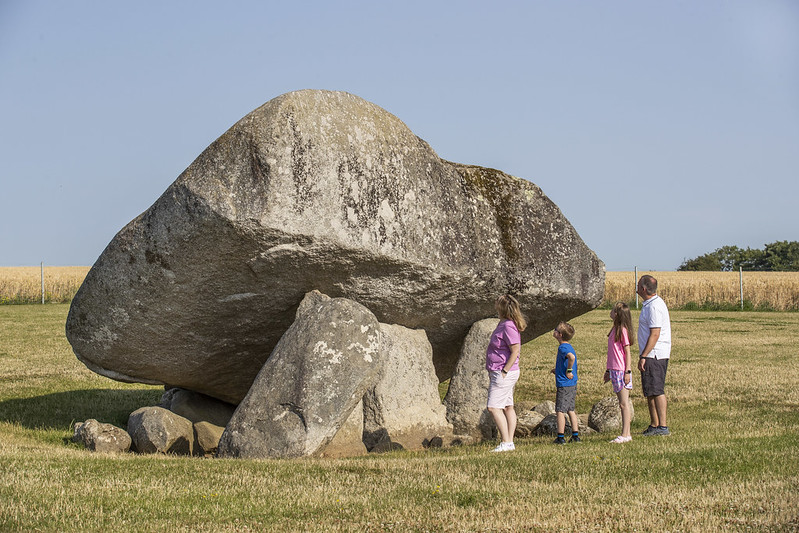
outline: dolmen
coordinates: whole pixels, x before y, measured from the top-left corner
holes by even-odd
[[[604,266],[554,204],[532,183],[497,170],[443,160],[394,115],[356,96],[341,92],[306,90],[281,95],[245,116],[205,150],[149,209],[122,229],[102,252],[73,300],[66,324],[67,337],[78,359],[95,372],[119,381],[161,384],[207,396],[237,408],[220,439],[219,455],[267,457],[346,454],[365,449],[393,449],[440,441],[459,416],[455,399],[443,406],[436,385],[454,376],[472,325],[495,316],[494,301],[503,292],[516,295],[529,319],[523,343],[599,305],[604,292]],[[421,395],[428,408],[402,406],[405,396]],[[348,428],[354,439],[338,436]]]

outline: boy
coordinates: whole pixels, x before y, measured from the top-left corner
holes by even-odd
[[[560,322],[553,332],[553,336],[559,344],[556,360],[556,366],[550,371],[555,375],[557,389],[555,407],[557,418],[557,427],[558,435],[553,444],[566,444],[565,436],[565,416],[568,414],[572,430],[572,435],[568,442],[580,442],[579,431],[579,421],[575,411],[576,386],[578,382],[576,352],[569,342],[574,337],[574,327],[565,322]]]

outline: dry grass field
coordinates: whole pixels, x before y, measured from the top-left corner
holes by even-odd
[[[0,304],[9,304],[36,303],[41,302],[42,295],[41,266],[33,267],[0,267]],[[83,266],[52,267],[44,266],[44,290],[46,303],[65,303],[71,301],[84,279],[90,268]]]
[[[740,285],[738,272],[713,272],[639,271],[638,275],[649,274],[658,279],[659,287],[658,293],[672,309],[707,307],[714,306],[733,309],[740,304]],[[799,311],[799,272],[743,272],[743,295],[746,309],[771,309],[779,311]],[[607,305],[617,301],[635,301],[635,273],[631,271],[606,273],[605,296],[604,301]]]
[[[77,360],[63,334],[67,304],[0,306],[0,494],[0,531],[167,531],[228,532],[265,531],[439,532],[504,531],[676,532],[799,531],[799,359],[794,356],[799,338],[799,313],[674,311],[672,317],[674,347],[667,377],[671,437],[641,437],[648,420],[637,369],[631,396],[636,410],[632,442],[622,445],[609,444],[615,433],[585,435],[584,443],[553,447],[550,437],[517,438],[515,453],[491,454],[494,443],[413,452],[401,451],[350,458],[265,460],[203,459],[163,455],[93,454],[70,442],[74,422],[94,418],[124,427],[132,410],[157,403],[164,388],[115,382],[91,372]],[[577,331],[573,343],[580,361],[577,409],[581,414],[612,391],[602,379],[610,318],[607,310],[595,310],[570,321]],[[522,374],[515,393],[519,405],[555,398],[551,369],[556,345],[550,335],[544,335],[522,346]]]

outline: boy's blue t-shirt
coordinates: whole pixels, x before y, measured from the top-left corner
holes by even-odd
[[[573,386],[577,384],[578,378],[577,374],[578,370],[577,365],[576,352],[570,343],[563,343],[559,345],[556,360],[555,372],[556,380],[556,386],[563,387]],[[574,353],[575,359],[572,368],[573,372],[571,380],[566,377],[566,370],[568,362],[567,353]]]

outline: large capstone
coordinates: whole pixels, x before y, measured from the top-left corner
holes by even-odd
[[[247,115],[206,149],[148,210],[122,229],[99,257],[73,301],[65,329],[76,354],[90,369],[118,380],[179,386],[233,403],[240,402],[280,338],[291,324],[302,296],[312,290],[357,301],[372,311],[380,322],[425,330],[433,348],[434,363],[439,380],[449,378],[470,325],[493,315],[496,296],[508,292],[517,296],[531,323],[521,338],[524,342],[598,305],[604,291],[604,266],[554,204],[532,183],[496,170],[444,161],[393,114],[348,93],[308,90],[281,95]]]

